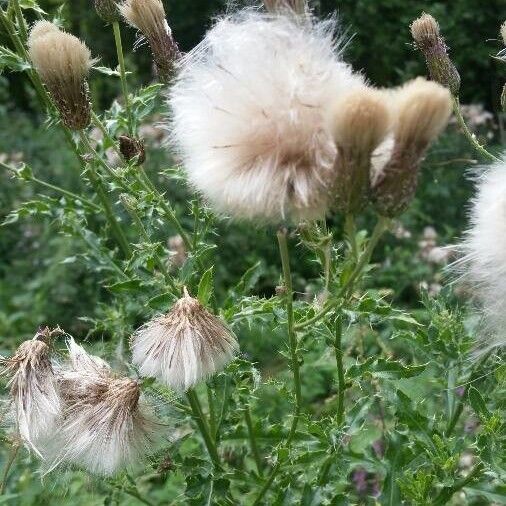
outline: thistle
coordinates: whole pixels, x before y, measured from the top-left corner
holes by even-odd
[[[108,23],[112,23],[120,20],[121,16],[119,11],[118,6],[115,0],[94,0],[95,9],[97,13],[104,21]]]
[[[93,61],[89,50],[84,43],[72,35],[60,30],[54,25],[45,21],[39,21],[33,26],[28,40],[29,54],[31,60],[41,79],[47,88],[60,114],[63,123],[72,130],[82,130],[90,124],[91,110],[87,80]]]
[[[50,357],[50,348],[48,341],[52,333],[49,329],[44,329],[36,334],[32,339],[22,343],[11,358],[1,360],[3,367],[2,374],[10,378],[9,383],[12,411],[20,437],[27,446],[41,456],[42,449],[48,437],[52,436],[60,419],[61,413],[61,405],[57,389],[57,384]]]
[[[306,0],[264,0],[264,4],[266,9],[270,12],[282,12],[290,10],[298,14],[304,14],[307,9],[307,4]]]
[[[506,20],[501,26],[500,30],[500,34],[502,38],[504,44],[506,47]]]
[[[145,147],[143,141],[129,136],[122,135],[119,138],[120,153],[124,156],[125,160],[130,161],[134,160],[135,165],[141,165],[145,162],[146,156]]]
[[[386,141],[379,147],[375,154],[379,160],[373,161],[374,168],[373,172],[372,191],[375,207],[379,214],[386,217],[394,217],[402,213],[407,207],[415,195],[417,186],[419,167],[426,150],[430,144],[441,132],[447,124],[452,110],[450,95],[448,91],[440,85],[418,78],[408,83],[395,92],[391,98],[396,107],[396,116],[393,138]]]
[[[444,38],[441,36],[439,26],[436,20],[429,14],[423,13],[422,16],[415,20],[411,25],[411,33],[417,47],[424,55],[429,71],[431,78],[435,81],[450,89],[451,93],[457,97],[460,87],[460,76],[456,68],[448,55],[447,48]]]
[[[136,28],[142,33],[149,43],[159,79],[163,82],[168,82],[172,78],[175,63],[180,55],[179,50],[166,19],[165,11],[161,0],[127,0],[119,6],[120,11],[127,23]]]
[[[238,350],[238,344],[234,335],[220,320],[201,305],[199,301],[191,297],[185,289],[183,297],[177,301],[169,313],[155,318],[139,329],[131,339],[132,362],[139,368],[140,376],[156,378],[177,391],[186,391],[217,372],[221,371]]]
[[[182,61],[181,69],[169,96],[173,117],[170,127],[190,182],[218,212],[226,213],[236,218],[257,219],[274,222],[321,218],[333,202],[336,173],[334,164],[337,150],[332,133],[333,104],[352,90],[363,87],[363,78],[354,72],[340,57],[338,43],[334,38],[335,24],[332,20],[320,23],[312,19],[300,24],[293,16],[269,16],[247,10],[221,20],[210,30],[201,44]]]
[[[368,88],[363,88],[344,96],[336,105],[336,113],[334,119],[334,138],[337,146],[336,169],[336,181],[337,205],[342,212],[353,215],[361,211],[368,201],[370,182],[371,156],[376,147],[383,141],[388,132],[390,125],[390,114],[386,98],[381,92]]]
[[[149,410],[140,395],[140,388],[138,382],[129,378],[118,377],[102,359],[89,354],[71,338],[68,343],[69,360],[57,369],[57,377],[63,405],[63,421],[49,447],[48,452],[51,457],[49,471],[61,464],[71,464],[100,475],[111,475],[122,469],[136,466],[151,449],[156,437],[157,424],[152,420]]]

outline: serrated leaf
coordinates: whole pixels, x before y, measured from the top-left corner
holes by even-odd
[[[486,418],[490,417],[490,412],[487,407],[482,395],[475,387],[470,387],[468,391],[468,396],[469,402],[477,415],[481,417],[486,417]]]
[[[31,67],[30,63],[25,60],[20,56],[16,53],[12,51],[4,46],[0,46],[0,74],[5,70],[9,70],[15,72],[21,72],[30,69]]]
[[[128,292],[132,292],[139,291],[142,286],[142,281],[138,279],[132,279],[125,281],[116,283],[107,287],[111,291],[115,293]]]
[[[213,267],[212,267],[205,271],[200,280],[198,288],[198,293],[197,297],[199,301],[202,305],[207,306],[211,296],[213,292]]]
[[[177,300],[173,293],[167,292],[156,296],[152,298],[148,301],[148,306],[154,309],[157,309],[163,311],[167,310],[173,301]]]

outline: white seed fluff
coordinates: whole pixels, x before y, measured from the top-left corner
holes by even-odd
[[[183,59],[169,99],[173,115],[171,129],[190,182],[211,204],[216,210],[240,218],[260,217],[273,222],[290,217],[294,219],[321,217],[329,207],[335,175],[334,164],[336,150],[331,131],[332,106],[342,95],[363,84],[363,78],[342,61],[334,35],[335,21],[318,22],[308,17],[266,15],[248,10],[220,20],[207,34],[203,42]]]
[[[470,216],[471,224],[462,247],[464,255],[458,265],[464,274],[464,278],[473,290],[473,294],[482,311],[483,328],[479,334],[478,353],[484,353],[492,349],[506,346],[506,161],[495,163],[478,178],[477,185],[477,193],[472,205]]]
[[[57,373],[63,405],[63,422],[48,448],[50,459],[50,465],[46,472],[50,471],[61,464],[70,464],[83,468],[92,473],[102,475],[111,475],[124,468],[135,468],[150,451],[156,438],[154,433],[159,429],[141,396],[138,383],[132,379],[115,375],[107,363],[97,357],[90,355],[72,339],[68,341],[69,360],[60,367]]]
[[[132,361],[139,369],[141,376],[155,378],[177,391],[185,391],[223,369],[233,358],[239,347],[234,335],[220,320],[201,305],[199,301],[185,294],[166,315],[154,318],[136,332],[132,339]]]

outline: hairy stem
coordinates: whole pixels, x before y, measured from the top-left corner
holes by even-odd
[[[283,447],[289,449],[295,436],[300,417],[302,400],[301,391],[300,366],[297,352],[298,345],[295,327],[293,307],[293,290],[290,266],[289,261],[289,254],[287,240],[287,230],[284,228],[278,231],[277,235],[285,286],[285,300],[287,315],[287,322],[292,374],[293,376],[295,395],[295,405],[291,427],[286,441]],[[267,492],[278,473],[281,467],[281,462],[278,460],[253,504],[258,505]]]
[[[128,123],[128,131],[131,136],[135,134],[134,124],[128,90],[126,70],[124,59],[120,29],[118,20],[112,23],[115,42],[120,73],[122,92],[124,100]]]
[[[354,270],[344,284],[342,285],[335,298],[326,303],[322,309],[314,316],[295,325],[295,330],[302,330],[315,323],[321,320],[332,310],[338,307],[342,304],[342,298],[353,287],[355,282],[369,263],[373,252],[383,234],[387,229],[389,221],[388,218],[380,217],[373,232],[366,249],[360,257]]]
[[[496,156],[491,153],[484,147],[480,144],[473,133],[469,129],[463,117],[458,96],[453,96],[453,110],[459,125],[464,135],[477,152],[481,154],[484,157],[491,161],[501,161]]]
[[[342,315],[339,313],[335,323],[335,330],[334,349],[338,375],[338,395],[337,418],[337,423],[340,427],[344,421],[344,403],[345,381],[343,363],[342,340]]]
[[[215,444],[210,432],[210,430],[204,415],[197,394],[192,388],[185,392],[193,414],[193,417],[200,431],[207,449],[210,457],[215,467],[219,469],[221,468],[220,458]]]
[[[251,452],[255,462],[257,470],[259,476],[263,476],[262,462],[255,435],[253,423],[249,406],[246,406],[244,412],[245,418],[251,450]]]
[[[25,44],[28,38],[28,34],[27,25],[20,6],[19,0],[11,0],[11,4],[12,4],[14,9],[18,25],[19,33],[20,33],[22,42]]]

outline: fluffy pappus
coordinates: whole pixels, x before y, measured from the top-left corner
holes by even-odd
[[[460,273],[463,279],[471,289],[471,293],[482,312],[482,328],[478,335],[477,352],[481,354],[493,349],[506,346],[506,161],[500,161],[485,169],[476,179],[476,193],[470,211],[470,226],[463,241],[459,246],[461,257],[452,267],[454,271]]]
[[[220,20],[207,34],[203,42],[183,59],[176,82],[170,93],[169,101],[172,111],[171,132],[190,182],[210,203],[216,210],[238,218],[261,218],[272,221],[321,217],[327,210],[334,196],[336,147],[333,141],[330,118],[332,106],[341,95],[363,84],[363,78],[355,73],[342,61],[334,35],[336,26],[333,20],[319,22],[308,16],[301,17],[263,14],[252,11],[245,11]]]
[[[132,361],[139,369],[141,376],[155,378],[177,391],[185,391],[223,369],[233,358],[239,348],[236,338],[225,325],[185,291],[184,296],[178,300],[169,313],[155,318],[139,329],[134,335],[131,342]]]
[[[23,342],[12,357],[6,359],[2,357],[1,362],[3,367],[2,374],[9,378],[8,386],[10,390],[12,413],[19,435],[27,447],[42,457],[42,449],[48,437],[53,435],[61,416],[61,404],[57,388],[57,383],[51,362],[50,348],[45,339],[48,334],[38,333],[33,339]]]
[[[150,409],[142,398],[138,382],[129,378],[117,376],[102,359],[89,354],[71,338],[68,343],[69,359],[56,371],[63,405],[63,422],[47,450],[51,462],[46,472],[50,471],[61,464],[75,465],[97,475],[111,475],[124,468],[133,468],[143,461],[157,440],[160,427],[153,419]]]

